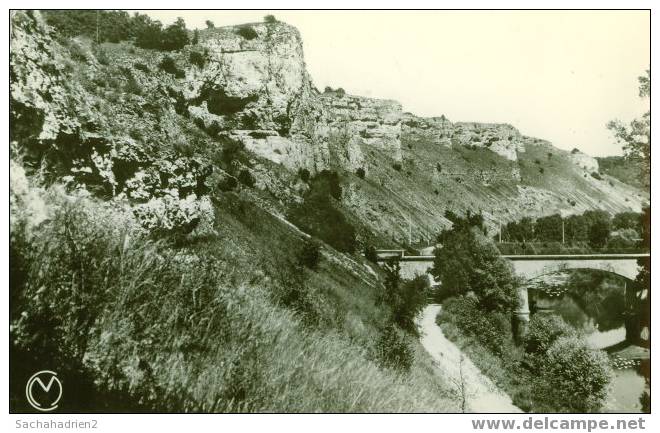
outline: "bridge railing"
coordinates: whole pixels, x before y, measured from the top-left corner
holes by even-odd
[[[559,242],[500,242],[495,244],[502,255],[561,255],[584,254],[630,254],[649,253],[648,249],[641,247],[613,247],[595,248],[591,246],[586,242],[571,243],[563,244]]]

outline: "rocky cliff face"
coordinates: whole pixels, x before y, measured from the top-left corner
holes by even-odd
[[[577,166],[589,173],[598,172],[599,170],[599,166],[598,162],[595,158],[575,149],[571,152],[570,157],[571,161]]]
[[[511,161],[517,161],[517,152],[524,152],[525,148],[524,143],[525,139],[516,128],[507,124],[492,124],[469,122],[462,122],[452,123],[445,117],[420,118],[406,112],[404,123],[405,132],[436,141],[440,144],[449,147],[455,145],[485,147]]]
[[[336,165],[348,170],[355,170],[363,165],[362,146],[371,146],[388,152],[395,159],[401,159],[400,140],[401,105],[396,102],[378,100],[334,93],[321,95],[313,86],[305,67],[301,38],[296,28],[283,23],[259,23],[204,31],[201,41],[206,59],[203,65],[187,65],[183,88],[189,114],[208,130],[215,132],[227,132],[243,141],[248,149],[261,156],[292,169],[307,168],[313,172]]]
[[[577,213],[596,208],[614,212],[640,209],[648,194],[607,176],[589,176],[598,169],[597,162],[584,154],[561,151],[546,141],[522,135],[512,125],[452,122],[444,117],[422,118],[403,112],[398,102],[347,95],[340,91],[318,92],[306,71],[299,31],[283,23],[260,23],[201,31],[199,43],[171,53],[141,49],[127,42],[99,46],[78,39],[57,43],[37,14],[18,14],[13,21],[11,55],[11,141],[19,144],[28,166],[40,166],[46,157],[50,180],[67,182],[68,186],[82,185],[107,197],[126,197],[139,205],[174,194],[181,200],[204,196],[210,190],[236,188],[238,174],[245,171],[254,176],[253,185],[276,199],[268,204],[269,210],[285,216],[289,204],[298,203],[309,186],[295,173],[302,167],[313,173],[329,167],[341,174],[343,194],[338,204],[379,245],[406,243],[412,226],[413,241],[430,242],[447,221],[442,216],[446,210],[483,212],[492,225],[526,216],[533,217],[558,212]],[[228,142],[223,135],[239,139],[251,153],[240,160],[224,161],[221,156]]]

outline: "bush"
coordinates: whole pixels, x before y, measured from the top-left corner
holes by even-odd
[[[278,22],[278,21],[274,15],[270,14],[265,16],[264,17],[264,22],[270,24]]]
[[[610,237],[607,242],[606,248],[612,251],[631,249],[638,247],[638,243],[637,239],[638,234],[632,229],[626,229],[618,231],[618,233]]]
[[[522,344],[526,353],[532,355],[545,355],[549,348],[559,337],[576,336],[576,331],[559,316],[554,314],[533,314],[529,324],[528,332],[522,340]]]
[[[230,191],[234,189],[238,186],[238,182],[236,178],[233,176],[227,175],[220,180],[217,185],[220,190],[224,192]]]
[[[411,280],[405,281],[401,281],[400,274],[400,268],[398,260],[392,258],[385,267],[386,275],[384,285],[384,289],[379,299],[383,303],[389,307],[392,313],[392,322],[396,324],[402,329],[413,334],[417,334],[417,328],[415,324],[415,319],[426,304],[429,291],[428,279],[424,275],[418,276]]]
[[[377,254],[376,249],[373,245],[367,245],[364,250],[364,255],[367,260],[373,263],[377,263],[378,258]]]
[[[534,400],[553,408],[558,406],[561,412],[577,413],[596,412],[600,411],[606,396],[608,385],[612,374],[608,359],[604,352],[592,350],[581,340],[574,336],[558,338],[551,346],[547,352],[541,370],[540,380],[534,385]]]
[[[321,257],[320,245],[316,242],[312,240],[306,240],[297,255],[298,260],[299,264],[308,268],[312,270],[316,270],[320,261]]]
[[[376,362],[382,367],[402,372],[408,372],[413,364],[414,358],[414,354],[412,349],[406,339],[405,335],[392,324],[383,329],[380,334],[375,346],[375,354]]]
[[[308,183],[308,182],[310,178],[310,172],[309,170],[305,168],[302,168],[298,170],[298,174],[300,178],[303,182]]]
[[[251,188],[255,186],[256,181],[255,177],[252,174],[248,169],[242,169],[239,173],[238,177],[237,177],[239,182],[246,186]]]
[[[254,39],[258,37],[258,33],[256,32],[254,28],[248,25],[242,25],[244,26],[239,26],[237,30],[236,29],[236,34],[237,34],[245,39],[250,40]]]
[[[198,51],[191,51],[189,54],[189,59],[190,63],[199,67],[199,68],[203,68],[205,64],[206,60],[204,53],[202,53]]]
[[[104,49],[99,45],[94,47],[94,54],[97,60],[101,65],[108,66],[110,63],[110,59],[106,50]],[[144,72],[149,72],[148,70]]]
[[[393,169],[397,171],[401,171],[402,169],[402,164],[397,162],[392,165]]]
[[[596,173],[595,171],[591,173],[591,176],[596,179],[598,180],[602,180],[602,179],[601,175],[597,172]]]
[[[135,206],[133,211],[138,222],[147,230],[156,236],[172,236],[177,238],[190,233],[201,224],[205,226],[212,226],[214,219],[214,212],[213,207],[208,197],[197,198],[196,194],[191,194],[184,198],[167,195],[162,197],[153,198],[147,202]]]
[[[443,304],[442,312],[437,319],[441,322],[451,322],[469,336],[476,339],[481,344],[495,354],[501,356],[507,353],[513,345],[512,327],[509,314],[500,312],[485,312],[479,305],[478,299],[473,296],[460,296],[447,299]]]
[[[340,183],[340,178],[337,172],[328,170],[323,170],[313,178],[311,184],[310,195],[312,198],[329,196],[337,200],[341,200],[343,190]]]
[[[364,168],[361,167],[356,170],[356,174],[360,179],[364,179],[365,177],[365,172]]]
[[[303,265],[299,263],[299,260],[292,262],[285,258],[283,262],[279,263],[275,279],[276,283],[271,288],[271,295],[274,299],[276,303],[291,310],[297,314],[305,325],[311,327],[317,327],[323,323],[329,326],[333,325],[327,322],[332,319],[328,318],[329,309],[322,295],[312,286],[308,283]]]
[[[239,161],[242,159],[241,157],[245,149],[245,145],[242,141],[225,136],[221,136],[222,148],[220,156],[220,161],[218,161],[228,169],[230,169],[234,161]]]
[[[134,64],[135,69],[139,70],[145,73],[149,73],[151,72],[147,65],[138,62]]]
[[[338,97],[342,98],[346,93],[344,89],[340,87],[341,88],[337,88],[335,92]]]
[[[175,76],[177,78],[185,78],[185,72],[181,69],[178,66],[173,58],[169,56],[164,56],[159,65],[160,69],[165,72]]]

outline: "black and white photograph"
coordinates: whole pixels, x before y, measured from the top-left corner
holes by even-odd
[[[8,189],[8,377],[10,428],[68,428],[47,424],[86,414],[286,414],[405,413],[460,414],[463,430],[532,429],[534,420],[556,421],[557,429],[574,429],[566,414],[587,414],[602,430],[646,429],[651,409],[651,9],[440,9],[436,10],[188,9],[126,9],[65,9],[52,2],[49,9],[8,10]],[[514,424],[492,424],[505,418]]]

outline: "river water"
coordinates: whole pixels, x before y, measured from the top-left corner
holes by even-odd
[[[595,349],[608,349],[613,360],[614,374],[603,410],[607,412],[642,412],[641,398],[643,393],[649,390],[645,377],[650,378],[650,365],[648,359],[641,361],[631,354],[636,348],[625,344],[625,335],[624,320],[621,314],[621,306],[625,305],[623,289],[617,291],[609,288],[609,292],[596,298],[601,301],[597,304],[588,304],[587,308],[581,307],[575,299],[567,294],[549,296],[540,291],[535,293],[535,308],[538,314],[553,311],[558,314],[567,322],[582,332],[589,346]],[[591,296],[592,300],[597,297]]]

